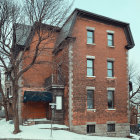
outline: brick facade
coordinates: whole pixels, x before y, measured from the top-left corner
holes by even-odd
[[[48,113],[48,118],[50,118],[50,109],[48,103],[31,103],[33,102],[23,103],[24,91],[43,91],[47,90],[53,92],[53,102],[56,102],[56,96],[63,96],[61,112],[56,110],[57,121],[61,120],[65,124],[69,126],[71,131],[79,133],[87,134],[87,125],[95,125],[95,133],[89,133],[92,135],[121,136],[125,136],[129,135],[129,118],[128,73],[128,50],[132,48],[134,44],[128,24],[80,10],[75,10],[59,32],[54,33],[54,40],[46,45],[46,49],[41,54],[38,59],[43,61],[52,62],[38,65],[36,65],[24,74],[20,80],[22,87],[19,92],[20,95],[21,119],[36,118],[44,118]],[[94,91],[94,96],[93,100],[95,108],[87,109],[87,90],[91,89]],[[91,58],[94,59],[94,76],[87,76],[87,58]],[[108,99],[107,92],[113,89],[114,97],[114,109],[108,109]],[[114,76],[110,78],[107,75],[107,61],[113,61],[114,70]],[[90,44],[87,44],[87,30],[94,30],[94,43]],[[110,47],[107,44],[107,33],[109,32],[113,33],[114,45]],[[34,45],[37,35],[35,34],[30,45],[30,49],[26,52],[25,56],[31,55],[35,45]],[[107,129],[108,124],[112,124],[115,125],[115,132],[108,132]],[[25,62],[24,60],[22,67],[26,66],[31,60],[30,56]],[[46,43],[45,41],[41,43],[43,47]],[[49,49],[47,49],[49,45]]]

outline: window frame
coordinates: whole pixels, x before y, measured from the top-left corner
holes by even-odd
[[[115,132],[115,123],[110,123],[108,124],[107,125],[107,132]],[[112,128],[109,128],[110,127]],[[111,129],[112,129],[112,130],[111,131]]]
[[[108,109],[114,109],[115,103],[114,97],[115,93],[114,95],[114,90],[107,90],[107,99],[108,103],[107,101],[108,105]],[[112,104],[110,108],[109,105],[109,95],[111,93],[113,95],[111,95],[113,99],[111,100]]]
[[[114,61],[107,60],[107,77],[115,77],[114,76]],[[112,68],[110,68],[112,69],[108,68],[108,63],[111,63],[112,64]],[[112,74],[113,75],[109,76],[109,71],[113,72],[112,73]]]
[[[112,33],[108,32],[107,35],[107,44],[108,46],[114,46],[114,33]],[[108,36],[111,36],[111,39],[108,39]],[[109,43],[109,41],[111,41],[111,45]]]
[[[94,59],[88,58],[87,59],[87,76],[90,77],[94,76]],[[92,61],[92,67],[88,67],[88,60],[91,61]],[[92,75],[88,75],[88,69],[92,69]]]
[[[95,124],[88,124],[87,127],[87,132],[88,134],[95,133]],[[92,128],[93,126],[93,132],[92,130],[91,126]]]
[[[87,44],[94,44],[94,30],[92,29],[87,29]],[[91,32],[92,33],[92,37],[88,37],[88,32]],[[92,39],[91,43],[88,42],[88,39]]]
[[[95,109],[94,100],[94,90],[92,89],[87,89],[87,109]],[[92,108],[88,108],[88,101],[92,101]],[[88,98],[88,91],[92,92],[92,98]]]

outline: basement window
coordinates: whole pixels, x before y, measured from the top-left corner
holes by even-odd
[[[87,125],[87,133],[95,133],[95,125]]]
[[[107,124],[107,131],[110,132],[115,132],[115,124]]]

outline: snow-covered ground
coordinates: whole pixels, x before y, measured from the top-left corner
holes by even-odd
[[[18,134],[12,134],[13,128],[13,124],[10,124],[10,121],[8,122],[5,121],[5,119],[1,119],[3,120],[0,120],[0,139],[5,138],[17,138],[28,139],[32,139],[37,140],[35,139],[48,140],[52,139],[55,140],[88,140],[132,140],[128,138],[109,137],[91,136],[86,135],[82,135],[71,132],[64,130],[53,130],[53,137],[50,137],[51,134],[51,130],[49,128],[52,126],[49,124],[43,124],[28,126],[20,126],[20,128],[22,132]],[[67,126],[63,125],[61,125],[53,124],[53,127],[63,128],[67,128]],[[140,136],[132,135],[135,140],[139,140]],[[49,129],[46,129],[47,128]]]

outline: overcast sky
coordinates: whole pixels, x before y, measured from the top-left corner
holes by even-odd
[[[138,68],[140,71],[140,0],[75,0],[75,2],[73,8],[73,9],[78,8],[98,14],[112,18],[126,22],[130,23],[130,26],[134,40],[135,44],[134,48],[129,51],[129,61],[138,64]]]

